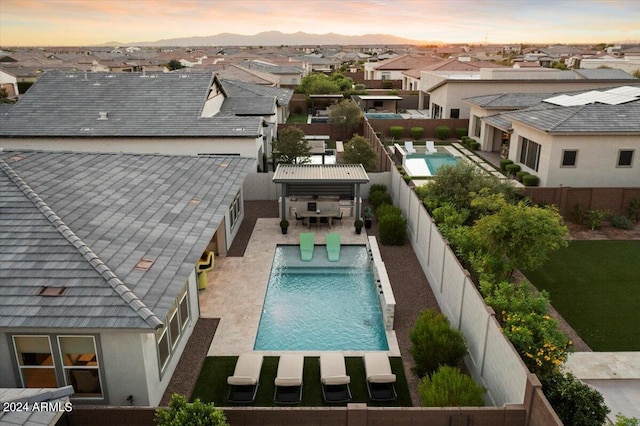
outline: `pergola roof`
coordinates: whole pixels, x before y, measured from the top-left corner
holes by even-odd
[[[403,98],[399,96],[393,95],[359,95],[358,97],[363,100],[403,100]]]
[[[329,164],[321,165],[305,164],[301,165],[285,164],[279,164],[272,179],[274,183],[300,183],[323,182],[364,183],[369,182],[369,178],[364,168],[361,164]]]

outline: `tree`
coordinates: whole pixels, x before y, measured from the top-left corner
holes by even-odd
[[[312,73],[302,78],[301,83],[296,89],[296,93],[313,94],[334,94],[340,92],[340,85],[335,81],[330,79],[327,75],[320,73]]]
[[[518,269],[527,270],[535,270],[542,266],[551,252],[567,246],[565,238],[568,233],[568,229],[562,222],[562,218],[554,207],[540,207],[521,202],[517,204],[509,204],[505,202],[497,212],[482,217],[476,221],[471,230],[471,236],[483,253],[491,253],[500,257],[505,260],[505,267],[511,276],[514,270]]]
[[[369,144],[369,142],[363,137],[359,135],[354,135],[354,137],[345,144],[344,149],[343,162],[347,164],[362,164],[366,171],[372,171],[375,169],[377,162],[376,154]]]
[[[640,80],[640,69],[636,69],[638,70],[633,71],[632,75],[636,78],[639,78]]]
[[[169,63],[165,65],[170,71],[181,69],[185,67],[181,62],[175,59],[172,59]]]
[[[184,396],[174,393],[171,398],[168,408],[157,408],[155,414],[155,421],[160,426],[175,426],[190,425],[213,426],[227,426],[229,425],[222,410],[215,408],[214,403],[204,403],[197,399],[190,405]]]
[[[342,125],[344,126],[344,138],[347,139],[349,135],[354,133],[358,128],[363,118],[362,112],[354,102],[348,99],[346,99],[329,107],[329,114],[330,120],[333,124]]]
[[[299,127],[291,126],[279,131],[277,140],[273,142],[273,156],[276,161],[280,163],[291,164],[300,164],[309,162],[310,150],[310,146],[304,139],[305,134]]]
[[[545,395],[564,425],[571,426],[598,426],[606,424],[606,417],[610,410],[606,405],[603,397],[598,391],[583,383],[570,373],[563,374],[557,373],[549,376],[540,378],[544,391]]]

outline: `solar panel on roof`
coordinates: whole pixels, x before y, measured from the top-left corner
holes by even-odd
[[[604,91],[599,91],[595,90],[571,96],[569,95],[561,95],[545,99],[545,102],[561,106],[570,106],[585,105],[595,103],[601,103],[611,105],[617,105],[637,100],[640,96],[640,88],[627,86],[626,86]]]

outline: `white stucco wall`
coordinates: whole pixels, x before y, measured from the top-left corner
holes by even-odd
[[[12,368],[14,356],[12,350],[12,345],[7,334],[8,333],[0,332],[0,388],[8,388],[17,387],[20,385],[19,380],[15,373],[14,369]]]

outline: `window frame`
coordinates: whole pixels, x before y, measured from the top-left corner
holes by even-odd
[[[560,166],[562,168],[576,168],[577,166],[579,149],[563,149],[562,152]],[[574,152],[573,164],[565,164],[565,157],[566,153],[571,153],[569,152]]]
[[[633,163],[635,155],[635,149],[618,149],[618,152],[616,164],[616,168],[633,168]],[[621,162],[623,152],[624,153],[630,153],[629,164],[620,164]]]
[[[481,135],[481,125],[482,121],[480,117],[476,115],[473,116],[474,120],[474,136],[476,137],[480,137]]]
[[[539,167],[541,149],[541,145],[534,141],[524,137],[521,137],[521,144],[520,151],[519,162],[529,168],[537,172]],[[535,149],[535,153],[533,152]]]
[[[99,399],[101,400],[105,398],[104,386],[100,369],[101,363],[96,340],[95,335],[78,335],[56,335],[56,339],[58,347],[59,359],[61,362],[61,366],[64,382],[67,385],[72,385],[67,379],[67,370],[77,369],[90,370],[96,371],[100,386],[100,396],[82,396],[82,394],[74,394],[73,399],[89,399],[94,400]],[[64,359],[63,346],[60,338],[91,338],[93,345],[96,365],[77,365],[65,366]]]
[[[23,388],[27,388],[25,378],[23,372],[24,369],[42,369],[53,370],[56,384],[59,388],[59,378],[50,335],[42,334],[35,334],[31,335],[27,334],[16,334],[11,336],[14,352],[16,364],[17,364],[20,381]],[[18,353],[18,346],[16,343],[16,337],[33,338],[47,338],[47,342],[49,347],[49,355],[51,358],[51,365],[24,365],[20,362],[21,358]]]
[[[243,212],[243,208],[242,195],[241,190],[238,190],[236,195],[229,208],[229,217],[230,229],[234,229],[235,226],[239,223],[239,219]]]
[[[459,119],[460,115],[460,109],[458,108],[451,108],[450,111],[450,118],[453,119]]]

